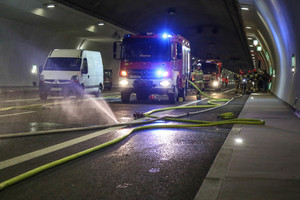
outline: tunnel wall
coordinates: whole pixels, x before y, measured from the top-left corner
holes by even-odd
[[[113,70],[113,77],[114,85],[116,85],[118,78],[119,62],[113,59],[112,54],[112,47],[115,40],[112,36],[117,29],[121,36],[123,30],[108,24],[102,27],[98,27],[94,26],[91,30],[87,30],[90,24],[95,24],[99,20],[80,12],[74,10],[62,5],[54,10],[46,10],[43,8],[37,8],[41,3],[37,1],[28,2],[18,1],[23,4],[23,7],[18,7],[18,4],[14,5],[14,1],[6,1],[0,4],[0,12],[4,10],[7,14],[4,13],[0,14],[0,67],[1,71],[0,76],[0,87],[25,86],[33,86],[33,82],[38,83],[38,75],[31,72],[33,64],[39,66],[43,65],[50,51],[54,49],[75,49],[79,48],[97,51],[101,51],[104,68]],[[35,8],[42,10],[43,15],[39,15],[32,13]],[[13,15],[10,14],[14,11]]]
[[[295,37],[299,31],[299,26],[297,27],[300,19],[300,15],[297,15],[299,11],[300,2],[295,0],[285,1],[280,0],[266,1],[262,1],[258,0],[255,1],[257,10],[262,17],[263,22],[267,28],[269,36],[271,39],[271,44],[269,44],[271,47],[274,66],[272,66],[276,71],[276,77],[273,78],[272,85],[272,92],[278,97],[297,109],[300,110],[300,103],[294,100],[299,97],[300,84],[299,79],[299,68],[297,71],[297,59],[300,55],[299,54],[300,41],[298,37]],[[296,72],[292,74],[292,55],[295,55],[296,59]]]

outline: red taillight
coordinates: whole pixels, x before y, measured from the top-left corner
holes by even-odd
[[[123,70],[121,71],[120,72],[120,76],[125,77],[127,77],[128,73],[127,75],[127,71]]]

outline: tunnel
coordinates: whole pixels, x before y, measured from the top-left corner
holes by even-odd
[[[188,0],[184,1],[172,0],[161,1],[155,0],[136,1],[130,0],[113,0],[107,1],[93,0],[32,0],[28,1],[16,0],[1,0],[0,5],[0,95],[4,96],[8,94],[23,93],[27,91],[39,91],[40,75],[39,69],[44,66],[47,58],[54,49],[66,49],[89,50],[101,52],[104,69],[112,71],[112,88],[119,90],[120,60],[114,59],[114,42],[121,42],[124,36],[129,34],[166,33],[180,34],[189,41],[191,50],[190,63],[194,63],[201,59],[217,59],[222,61],[224,69],[231,73],[237,73],[241,70],[247,71],[252,69],[268,73],[270,77],[267,96],[254,93],[249,98],[240,115],[250,118],[257,115],[273,120],[271,126],[277,123],[278,130],[285,131],[288,135],[272,136],[271,128],[264,132],[267,136],[258,135],[261,130],[235,126],[231,130],[235,135],[228,136],[197,194],[194,199],[277,199],[275,193],[279,199],[299,199],[299,193],[296,188],[299,188],[299,159],[295,159],[299,154],[299,128],[300,104],[298,100],[300,96],[300,73],[297,65],[300,54],[300,39],[298,35],[298,27],[300,0]],[[248,146],[243,146],[238,153],[233,146],[242,141],[238,136],[243,130],[249,135],[255,134],[248,140],[256,144],[264,143],[271,149],[262,148],[258,153],[251,150],[252,154],[247,151]],[[273,160],[268,160],[268,153],[274,147],[274,154],[282,150],[284,155],[280,154],[280,170],[284,171],[283,175],[271,167]],[[254,171],[246,165],[252,162],[259,166],[269,165],[269,171]],[[122,188],[131,187],[126,183],[118,187]],[[255,156],[260,157],[261,163],[255,161]],[[241,152],[242,157],[233,157]],[[132,108],[130,103],[127,109]],[[270,143],[270,137],[274,143]],[[294,113],[289,116],[288,112]],[[263,173],[262,178],[259,173]],[[230,143],[231,138],[234,142]]]

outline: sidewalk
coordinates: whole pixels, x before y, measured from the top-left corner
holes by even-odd
[[[239,117],[240,118],[251,118],[262,119],[266,121],[265,125],[258,126],[250,125],[234,125],[226,140],[216,158],[209,172],[196,196],[195,200],[225,200],[229,199],[234,200],[292,200],[300,199],[300,120],[291,112],[289,107],[280,100],[270,94],[252,94],[246,103]]]

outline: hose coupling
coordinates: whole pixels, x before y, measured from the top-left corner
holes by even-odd
[[[135,112],[133,115],[134,119],[137,119],[145,117],[145,114],[141,112]]]

